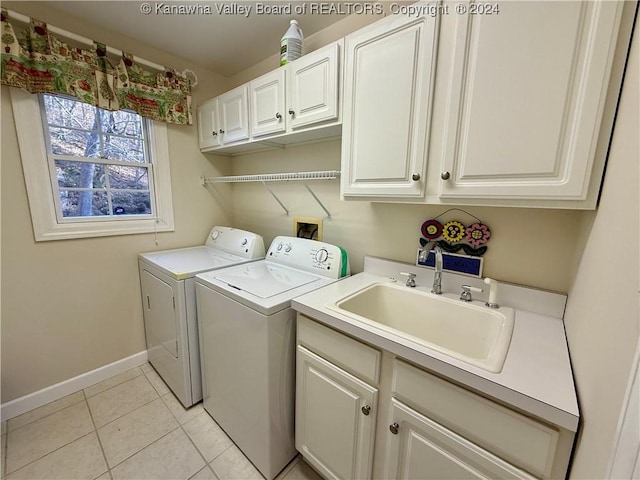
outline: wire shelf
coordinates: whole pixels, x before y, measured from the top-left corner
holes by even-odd
[[[340,177],[340,171],[332,170],[326,171],[293,172],[285,173],[279,173],[232,176],[210,177],[202,177],[202,185],[218,183],[235,183],[258,182],[287,181],[301,181],[334,179]]]
[[[326,171],[293,172],[285,173],[259,174],[251,175],[228,176],[214,177],[201,177],[201,182],[204,187],[209,184],[228,183],[237,183],[260,182],[273,197],[285,212],[289,216],[289,211],[278,197],[265,182],[294,181],[329,180],[338,178],[341,171],[331,170]],[[327,215],[327,219],[331,220],[331,215],[329,211],[307,184],[304,184],[307,190],[324,211]]]

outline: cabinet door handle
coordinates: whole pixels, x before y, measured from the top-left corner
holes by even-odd
[[[148,294],[146,297],[147,301],[147,305],[149,311],[150,309],[150,298]]]
[[[224,134],[226,132],[222,129],[220,129],[219,132],[220,134]]]
[[[446,171],[445,171],[441,173],[441,179],[444,180],[448,180],[450,177],[450,172]]]
[[[212,131],[212,136],[214,136],[214,137],[218,135],[219,134],[215,131]]]
[[[396,435],[397,433],[398,435],[399,425],[398,423],[394,423],[390,425],[389,428],[392,434]]]
[[[277,113],[276,112],[275,117],[278,121],[279,120],[282,118],[281,114]]]
[[[290,108],[288,111],[289,115],[293,116],[295,115],[295,111],[294,110]]]
[[[371,408],[369,405],[366,405],[362,407],[361,410],[364,415],[367,416],[370,414]]]
[[[414,173],[412,176],[412,180],[415,181],[419,181],[421,177],[422,176],[418,173]]]

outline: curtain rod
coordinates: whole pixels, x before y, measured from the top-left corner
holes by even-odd
[[[94,45],[94,41],[86,37],[81,36],[55,26],[47,24],[48,30],[52,33],[83,44],[90,46]],[[134,62],[152,69],[159,71],[164,71],[165,67],[161,65],[133,55]],[[22,23],[30,23],[31,18],[11,10],[7,10],[8,14],[10,18]],[[123,52],[113,47],[107,46],[107,52],[118,57],[122,56]]]

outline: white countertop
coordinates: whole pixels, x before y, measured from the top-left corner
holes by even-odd
[[[564,295],[517,286],[501,284],[497,301],[516,310],[512,339],[501,373],[491,373],[382,329],[327,307],[337,301],[374,283],[404,281],[399,275],[400,271],[415,273],[417,288],[430,291],[434,270],[372,257],[365,257],[365,271],[291,300],[292,307],[299,312],[335,329],[408,360],[422,367],[570,431],[577,432],[579,413],[562,316],[566,299]],[[443,292],[459,296],[461,284],[470,284],[481,288],[485,286],[480,279],[444,272],[443,277]],[[474,294],[474,299],[486,300],[488,293]]]

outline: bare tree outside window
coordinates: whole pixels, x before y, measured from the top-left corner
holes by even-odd
[[[150,183],[152,165],[146,146],[146,134],[145,121],[137,114],[126,111],[106,111],[64,96],[54,95],[43,95],[45,132],[48,136],[49,160],[53,165],[56,176],[59,212],[63,218],[85,217],[99,217],[113,219],[113,216],[150,216],[154,214],[152,187]]]

